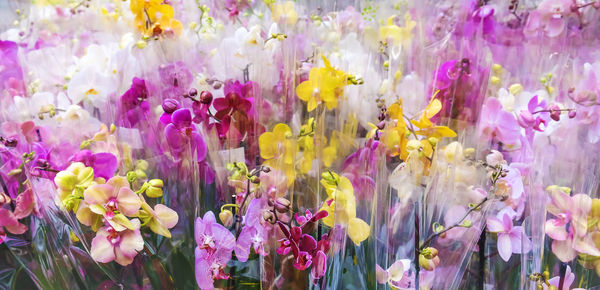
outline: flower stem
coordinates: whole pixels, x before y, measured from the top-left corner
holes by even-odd
[[[470,213],[474,211],[479,209],[485,202],[489,200],[487,196],[479,203],[468,210],[461,219],[452,225],[437,233],[435,233],[431,234],[419,248],[419,252],[428,246],[432,242],[435,237],[439,236],[453,228],[460,226]]]

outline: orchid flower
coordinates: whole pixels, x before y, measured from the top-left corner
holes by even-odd
[[[592,200],[588,195],[582,194],[578,194],[571,196],[566,192],[570,191],[556,186],[551,186],[547,189],[550,196],[550,202],[547,206],[548,212],[556,217],[546,220],[545,227],[545,231],[547,235],[553,239],[552,246],[552,251],[561,261],[566,262],[571,261],[580,253],[596,256],[600,256],[600,252],[592,239],[591,235],[587,234],[588,223],[587,218],[592,206]]]
[[[103,263],[107,263],[113,261],[113,260],[123,266],[127,266],[133,262],[134,258],[144,247],[144,242],[140,232],[140,221],[136,219],[131,220],[132,229],[126,229],[122,231],[118,231],[110,226],[106,226],[99,229],[95,237],[92,241],[90,253],[94,260]]]
[[[411,263],[409,259],[402,259],[396,261],[386,270],[382,268],[378,265],[376,265],[376,272],[377,282],[380,284],[390,284],[390,287],[401,288],[409,288],[411,281],[409,272]]]
[[[216,222],[216,219],[212,211],[207,211],[203,218],[198,217],[195,222],[194,235],[197,246],[195,251],[196,279],[198,286],[202,289],[213,289],[213,284],[215,279],[228,279],[229,276],[223,271],[231,257],[232,251],[235,245],[235,236],[224,227]]]
[[[510,145],[515,144],[518,142],[520,135],[520,127],[513,114],[503,110],[502,105],[497,98],[487,98],[487,99],[482,109],[479,127],[479,135],[487,140],[495,138],[502,143]]]
[[[263,256],[268,255],[268,251],[264,250],[269,238],[267,226],[264,221],[263,215],[264,209],[267,205],[266,201],[261,198],[255,198],[249,203],[244,220],[244,225],[238,237],[235,249],[235,253],[238,260],[243,262],[247,261],[252,246],[256,253]]]
[[[338,176],[336,173],[324,173],[320,183],[325,187],[329,198],[323,204],[320,211],[326,211],[329,215],[323,219],[323,223],[329,227],[333,227],[335,223],[340,223],[348,227],[348,236],[357,246],[369,236],[370,232],[370,227],[366,222],[361,219],[356,217],[356,199],[354,195],[354,189],[349,179],[343,176]]]
[[[500,217],[488,217],[487,222],[486,221],[488,232],[497,233],[498,239],[498,251],[500,256],[504,261],[508,261],[513,253],[519,254],[528,252],[531,248],[531,242],[524,232],[522,226],[513,226],[513,220],[505,213]]]
[[[96,184],[89,187],[83,192],[84,200],[89,207],[90,213],[81,217],[88,222],[83,224],[90,224],[93,217],[91,213],[102,215],[106,221],[110,224],[112,228],[118,231],[122,231],[126,229],[134,230],[135,225],[125,216],[131,217],[136,216],[141,206],[141,200],[139,196],[130,189],[130,185],[126,178],[121,176],[115,176],[108,180],[106,184]]]

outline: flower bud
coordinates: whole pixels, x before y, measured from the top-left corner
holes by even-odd
[[[13,176],[18,175],[22,173],[22,169],[18,168],[14,169],[10,171],[9,170],[8,176]]]
[[[277,211],[281,213],[285,213],[285,212],[289,211],[289,206],[290,208],[291,203],[289,200],[279,197],[281,198],[277,198],[274,203],[274,206]]]
[[[431,271],[435,269],[440,263],[440,258],[439,258],[437,249],[436,249],[432,247],[428,247],[424,249],[423,249],[419,255],[419,266],[428,271]]]
[[[502,153],[496,150],[491,150],[491,154],[490,152],[486,157],[486,162],[491,166],[497,166],[497,165],[505,163],[504,160]]]
[[[233,222],[233,214],[230,210],[226,209],[219,213],[219,218],[225,227],[229,227],[232,226]]]
[[[148,197],[153,198],[157,198],[162,196],[163,195],[163,191],[162,188],[159,187],[149,186],[146,190],[145,192]]]
[[[521,110],[518,116],[517,115],[517,120],[520,126],[524,128],[529,128],[534,126],[536,122],[536,118],[529,111],[525,110]]]
[[[4,192],[0,192],[0,206],[2,206],[3,205],[11,202],[11,198],[6,194]]]
[[[555,104],[549,107],[550,112],[550,116],[553,120],[558,121],[560,120],[560,113],[561,115],[560,107],[557,105]]]
[[[165,113],[170,114],[174,112],[175,110],[179,109],[180,105],[179,102],[173,99],[165,99],[162,103],[162,107]]]
[[[576,112],[575,110],[571,110],[570,112],[569,110],[568,116],[571,120],[572,119],[576,117]]]
[[[515,96],[519,94],[523,91],[523,86],[517,82],[509,87],[509,92],[513,95]]]
[[[164,184],[162,180],[160,179],[153,179],[148,182],[151,186],[159,188],[163,188]]]
[[[188,96],[195,97],[198,93],[197,89],[193,88],[191,88],[188,93],[190,95]]]
[[[212,93],[208,91],[202,91],[200,95],[200,101],[203,105],[204,104],[208,105],[212,103],[213,97]]]
[[[274,222],[274,214],[270,211],[264,211],[263,214],[263,219],[268,222]]]

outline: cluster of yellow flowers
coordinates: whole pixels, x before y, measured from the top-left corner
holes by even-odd
[[[156,37],[162,35],[178,35],[181,33],[183,26],[178,20],[174,18],[174,11],[173,7],[165,3],[161,0],[132,0],[130,4],[130,8],[135,17],[134,21],[137,29],[141,31],[144,37]]]

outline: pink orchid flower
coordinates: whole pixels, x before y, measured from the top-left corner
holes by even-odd
[[[530,13],[524,28],[524,34],[532,36],[541,28],[548,37],[555,37],[560,35],[565,30],[567,22],[566,18],[571,12],[571,6],[574,2],[570,0],[544,0],[538,7],[538,8]]]
[[[99,229],[96,236],[92,241],[91,250],[90,254],[94,260],[103,263],[107,263],[114,260],[122,266],[126,266],[132,263],[138,252],[142,250],[144,246],[144,242],[139,230],[140,226],[140,222],[137,218],[131,221],[135,229],[126,229],[122,231],[117,231],[108,225]]]
[[[548,212],[556,217],[546,221],[545,226],[545,231],[547,235],[553,239],[552,246],[553,253],[563,262],[567,262],[572,260],[577,256],[578,252],[595,256],[600,256],[600,251],[596,248],[591,236],[586,234],[588,225],[587,218],[592,206],[592,199],[588,196],[584,194],[576,194],[572,196],[556,188],[550,188],[549,192],[551,200],[547,207]]]
[[[139,196],[130,189],[129,183],[125,177],[119,176],[115,176],[108,180],[106,184],[96,184],[91,186],[84,191],[84,200],[88,205],[91,212],[102,215],[109,224],[117,231],[121,231],[127,228],[134,230],[132,224],[125,216],[133,217],[138,214],[141,204],[141,200]]]
[[[514,115],[504,110],[500,101],[496,98],[491,97],[487,99],[482,109],[480,122],[479,125],[479,135],[487,140],[494,138],[505,144],[515,144],[518,142],[520,135],[520,127]]]
[[[498,239],[498,245],[497,245],[499,254],[504,261],[508,261],[513,253],[519,254],[528,252],[531,248],[531,242],[525,234],[521,226],[513,226],[513,221],[507,213],[503,213],[501,221],[498,217],[489,217],[487,220],[487,228],[489,232],[497,233]]]
[[[203,218],[198,217],[195,222],[195,238],[197,245],[195,252],[195,256],[196,282],[201,289],[213,289],[213,284],[215,279],[228,279],[229,276],[223,271],[231,257],[231,253],[235,245],[235,238],[233,234],[223,226],[217,223],[214,215],[211,211],[207,211]]]
[[[247,261],[251,247],[254,247],[255,252],[260,255],[264,256],[268,255],[268,251],[265,250],[265,245],[268,241],[268,230],[264,224],[263,212],[267,205],[267,202],[262,198],[255,198],[250,203],[244,219],[244,226],[239,235],[235,249],[235,253],[238,260],[243,262]]]
[[[559,290],[567,290],[571,289],[570,287],[574,281],[575,279],[575,275],[571,270],[570,266],[567,265],[567,267],[564,278],[563,285],[562,289]],[[560,284],[560,276],[556,276],[548,280],[549,284],[556,287],[557,290]],[[542,284],[543,289],[546,290],[550,288],[544,284]],[[573,288],[573,290],[578,290],[584,288]]]
[[[376,265],[376,276],[378,284],[384,284],[388,283],[394,287],[399,288],[408,288],[412,282],[411,277],[409,273],[411,263],[409,259],[402,259],[396,261],[386,270],[382,268],[378,265]]]
[[[27,230],[27,226],[17,221],[28,216],[35,210],[35,202],[33,192],[31,189],[27,189],[16,198],[14,212],[4,208],[0,208],[0,244],[4,241],[6,234],[5,230],[13,234],[22,234]],[[2,193],[2,201],[5,203],[10,201],[10,197]]]

